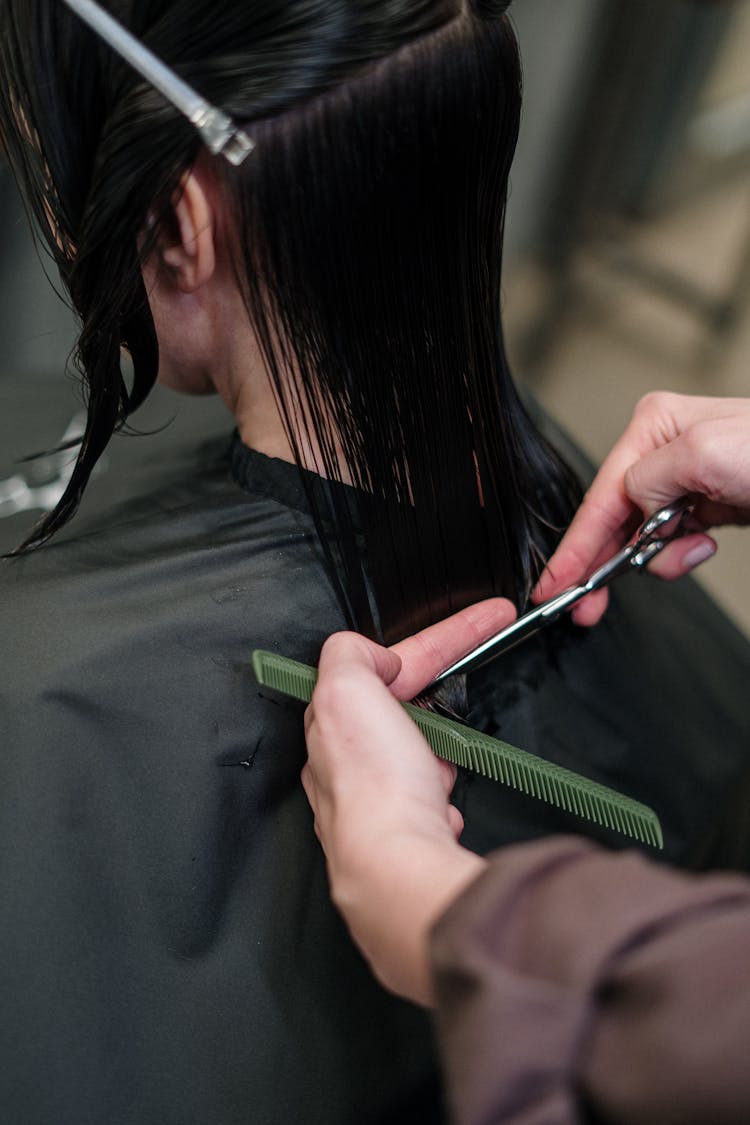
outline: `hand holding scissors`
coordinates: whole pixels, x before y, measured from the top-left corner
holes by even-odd
[[[651,513],[680,495],[690,495],[695,505],[690,531],[657,558],[651,571],[663,579],[676,579],[706,560],[716,551],[716,542],[706,531],[726,524],[750,524],[750,399],[689,396],[655,391],[638,402],[631,421],[602,464],[571,525],[556,550],[532,596],[536,602],[548,599],[596,568],[627,539],[641,513]],[[577,605],[572,615],[577,624],[594,625],[607,607],[606,588]]]
[[[466,672],[484,665],[554,622],[565,612],[589,594],[606,586],[620,575],[641,570],[650,562],[672,541],[686,532],[686,523],[694,508],[694,502],[686,496],[662,508],[645,521],[631,541],[606,562],[595,570],[585,582],[571,586],[528,612],[444,670],[433,683],[438,683],[452,675]]]

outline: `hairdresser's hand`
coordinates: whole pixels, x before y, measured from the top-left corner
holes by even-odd
[[[639,401],[631,422],[603,464],[570,527],[548,565],[533,596],[539,602],[587,576],[626,542],[644,518],[687,492],[698,497],[693,523],[696,530],[664,548],[648,569],[664,578],[678,578],[714,554],[717,543],[702,530],[725,524],[746,524],[750,522],[750,399],[695,397],[656,391]],[[577,624],[590,625],[598,621],[607,606],[607,591],[599,591],[580,602],[572,612]]]
[[[395,700],[410,700],[444,668],[514,619],[516,610],[505,600],[493,599],[470,608],[387,650],[353,633],[336,634],[324,644],[319,664],[319,680],[305,718],[309,759],[301,777],[315,817],[315,829],[326,856],[332,897],[379,980],[389,989],[419,1003],[430,1004],[432,991],[428,962],[428,935],[431,927],[457,895],[483,870],[484,861],[457,843],[463,824],[459,811],[448,802],[455,779],[455,769],[435,757],[418,729]]]

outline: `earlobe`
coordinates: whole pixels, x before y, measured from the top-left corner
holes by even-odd
[[[192,293],[212,278],[215,268],[214,222],[213,210],[206,189],[195,172],[191,171],[185,177],[181,185],[179,197],[173,207],[174,232],[177,240],[161,248],[162,262],[169,270],[177,287],[185,293]]]

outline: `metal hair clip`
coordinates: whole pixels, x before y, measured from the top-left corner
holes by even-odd
[[[433,683],[437,684],[456,673],[464,673],[484,665],[554,622],[584,596],[609,584],[612,580],[625,573],[642,570],[666,545],[686,532],[685,522],[694,509],[694,505],[686,496],[658,511],[643,523],[632,541],[593,573],[586,582],[568,589],[539,605],[443,671]]]
[[[196,127],[206,145],[214,155],[223,155],[233,166],[239,166],[255,147],[253,140],[221,110],[207,101],[181,79],[123,26],[93,0],[62,0],[71,9],[115,51],[149,82]]]

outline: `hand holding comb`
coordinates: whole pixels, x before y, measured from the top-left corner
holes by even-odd
[[[663,845],[661,828],[656,814],[647,806],[583,776],[452,720],[404,703],[403,707],[417,725],[437,756],[604,826],[660,849]],[[259,683],[303,702],[310,702],[317,677],[315,668],[272,653],[256,650],[252,656],[252,667]]]

